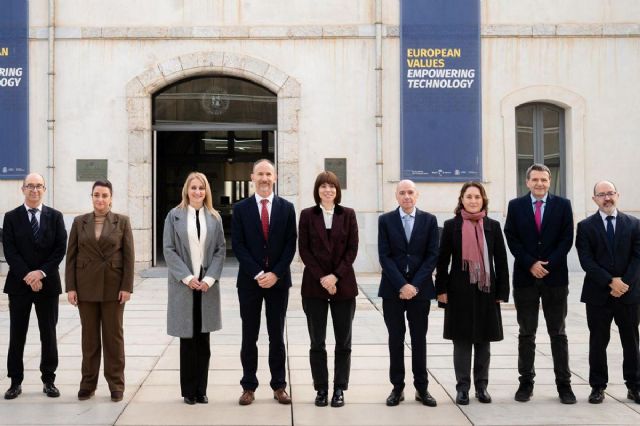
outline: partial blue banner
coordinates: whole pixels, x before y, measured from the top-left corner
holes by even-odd
[[[2,0],[0,7],[0,179],[21,179],[28,173],[29,153],[29,117],[28,64],[29,59],[28,46],[28,0]]]
[[[480,66],[480,0],[401,0],[401,178],[426,182],[452,182],[482,179],[481,85]]]

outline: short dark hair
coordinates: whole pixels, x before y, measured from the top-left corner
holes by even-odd
[[[92,188],[92,193],[94,189],[99,186],[101,187],[105,187],[109,189],[111,195],[113,195],[113,192],[112,185],[110,181],[105,179],[106,180],[98,180],[94,182]]]
[[[341,201],[341,190],[339,180],[333,172],[329,171],[324,171],[319,173],[315,181],[314,186],[314,192],[313,194],[316,204],[321,205],[321,200],[318,191],[321,185],[326,183],[330,185],[335,187],[336,191],[335,204],[339,204]]]
[[[531,171],[534,171],[547,172],[549,176],[550,179],[551,177],[551,173],[550,169],[546,165],[538,163],[534,163],[527,169],[526,174],[526,179],[529,180],[530,178]]]
[[[465,183],[464,183],[460,191],[458,199],[458,203],[454,211],[454,214],[458,214],[464,209],[462,201],[463,197],[465,193],[468,188],[473,187],[477,188],[480,192],[481,196],[483,200],[483,204],[481,210],[487,212],[488,210],[489,199],[488,198],[484,186],[480,182],[474,181],[470,181]]]

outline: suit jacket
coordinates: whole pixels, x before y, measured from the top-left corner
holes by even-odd
[[[576,247],[581,265],[586,273],[584,279],[581,297],[581,302],[597,305],[604,305],[610,296],[610,289],[609,284],[613,277],[619,277],[629,286],[629,290],[619,299],[626,304],[640,304],[640,221],[635,217],[618,212],[615,229],[614,246],[612,251],[609,245],[604,224],[599,212],[579,222],[577,229]]]
[[[235,204],[233,208],[232,219],[232,248],[239,262],[239,267],[237,279],[237,287],[244,289],[260,289],[254,277],[261,271],[273,273],[279,278],[273,288],[285,289],[291,287],[291,280],[290,265],[296,252],[296,220],[294,206],[289,201],[274,195],[271,212],[268,236],[268,241],[264,238],[260,216],[255,196],[249,197]],[[264,262],[268,257],[268,265]]]
[[[500,305],[496,303],[497,300],[508,301],[509,295],[509,276],[506,249],[499,222],[486,217],[482,221],[490,268],[491,286],[489,294],[479,290],[476,284],[471,284],[468,271],[462,269],[462,232],[463,218],[458,215],[452,219],[445,221],[440,246],[436,278],[436,290],[438,294],[448,293],[448,302],[445,306],[444,338],[472,342],[498,341],[503,339],[503,332]]]
[[[398,208],[393,211],[384,214],[379,217],[378,232],[378,243],[379,261],[382,268],[382,273],[378,296],[384,298],[398,298],[401,287],[407,283],[414,285],[419,290],[416,299],[426,300],[435,298],[435,290],[432,277],[438,258],[438,229],[436,217],[431,214],[417,209],[410,241],[407,241]]]
[[[64,256],[66,247],[67,235],[62,215],[59,211],[43,205],[40,217],[38,242],[35,241],[30,223],[29,215],[24,206],[24,204],[5,214],[3,225],[3,245],[4,253],[9,269],[4,288],[4,292],[13,295],[27,294],[33,291],[23,280],[30,271],[41,270],[47,275],[42,281],[43,286],[39,293],[45,295],[59,295],[61,291],[61,282],[58,267]]]
[[[357,255],[358,247],[358,227],[354,210],[336,204],[332,220],[332,226],[329,238],[324,221],[324,215],[320,207],[316,206],[305,209],[300,213],[299,230],[299,254],[305,266],[302,279],[301,292],[303,297],[342,300],[353,298],[357,296],[358,290],[353,264]],[[320,285],[320,278],[332,273],[338,278],[336,295],[331,295]]]
[[[95,234],[95,221],[94,212],[78,216],[74,219],[70,233],[67,254],[65,275],[66,291],[76,291],[79,301],[95,302],[112,301],[118,300],[119,291],[133,292],[134,268],[135,259],[132,233],[129,217],[111,212],[107,213],[100,238],[96,241]]]
[[[193,338],[193,291],[181,281],[191,275],[198,277],[200,271],[193,271],[187,225],[188,210],[176,207],[169,212],[165,220],[163,234],[163,251],[168,270],[168,295],[167,324],[168,334],[176,337],[187,338]],[[204,275],[216,279],[214,285],[206,292],[202,293],[202,333],[222,329],[221,317],[220,280],[226,254],[226,244],[221,220],[215,217],[205,208],[204,215],[207,228],[203,265]]]
[[[536,228],[533,207],[529,192],[525,196],[511,200],[509,204],[504,231],[509,248],[514,257],[513,280],[513,287],[524,287],[534,285],[536,279],[530,272],[531,266],[539,260],[550,262],[544,267],[550,272],[547,276],[543,278],[545,284],[551,286],[568,286],[567,255],[573,244],[573,215],[570,201],[561,197],[548,194],[547,200],[542,221],[540,234]]]

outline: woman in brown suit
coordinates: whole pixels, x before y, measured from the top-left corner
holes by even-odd
[[[315,406],[328,406],[328,381],[327,354],[325,345],[327,314],[330,307],[335,337],[335,360],[334,387],[331,403],[332,408],[344,406],[344,391],[348,389],[351,355],[352,321],[355,313],[355,301],[358,291],[353,265],[358,251],[358,228],[354,210],[339,205],[341,198],[340,184],[335,174],[326,171],[318,174],[314,187],[314,199],[317,205],[301,211],[299,226],[299,250],[300,256],[305,265],[301,289],[303,309],[306,315],[311,344],[309,354],[314,386],[317,393]]]
[[[104,375],[110,389],[112,401],[117,402],[123,400],[125,362],[123,328],[123,315],[125,303],[129,300],[133,287],[134,265],[134,253],[133,238],[129,217],[111,212],[112,184],[107,180],[95,182],[92,189],[93,212],[76,217],[71,228],[67,252],[65,278],[68,301],[79,308],[82,330],[82,378],[78,395],[78,400],[87,400],[94,394],[97,384],[101,360],[101,345],[104,353]]]

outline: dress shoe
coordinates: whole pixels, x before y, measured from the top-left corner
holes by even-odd
[[[282,388],[274,390],[274,399],[278,401],[278,403],[283,404],[291,404],[291,399],[284,388]]]
[[[49,397],[56,398],[60,396],[60,393],[56,386],[52,383],[44,383],[43,388],[43,393],[44,393]]]
[[[476,390],[475,398],[476,397],[480,403],[491,403],[492,399],[486,388],[481,388]]]
[[[95,391],[91,390],[84,389],[80,389],[78,392],[78,400],[87,400],[91,398],[94,394]]]
[[[11,385],[9,389],[5,392],[4,399],[8,400],[17,398],[22,392],[21,385],[17,384],[18,385]]]
[[[588,398],[588,402],[592,404],[598,404],[602,403],[605,397],[604,392],[604,388],[601,388],[593,387],[591,392]]]
[[[469,403],[469,396],[468,391],[457,391],[456,400],[456,404],[459,405],[468,405]]]
[[[111,401],[113,402],[117,402],[122,401],[123,397],[123,392],[121,391],[111,391]]]
[[[200,404],[208,404],[208,398],[206,395],[196,396],[196,402]]]
[[[196,403],[196,398],[194,397],[184,397],[183,399],[184,403],[188,404],[189,405],[195,405]]]
[[[533,395],[533,383],[527,382],[522,382],[519,386],[514,399],[519,402],[526,402],[530,400]]]
[[[634,403],[640,404],[640,391],[638,390],[628,390],[627,398],[636,402]]]
[[[416,391],[415,396],[415,400],[418,401],[422,402],[423,405],[431,407],[435,407],[437,406],[437,402],[436,401],[426,389],[423,391]]]
[[[331,406],[334,407],[340,407],[344,406],[344,394],[342,390],[342,389],[337,388],[339,389],[334,389],[334,391],[331,400]]]
[[[404,401],[404,395],[402,391],[400,391],[392,390],[387,399],[386,400],[386,405],[389,406],[397,406],[402,401]]]
[[[315,400],[315,405],[319,407],[323,407],[328,405],[328,391],[326,390],[318,390],[317,393]]]
[[[562,404],[575,404],[576,402],[576,398],[570,386],[564,386],[558,388],[558,392],[559,398]]]
[[[239,399],[239,405],[243,405],[244,406],[249,405],[255,400],[254,391],[252,390],[244,389],[242,394]]]

